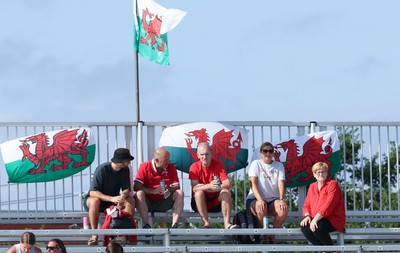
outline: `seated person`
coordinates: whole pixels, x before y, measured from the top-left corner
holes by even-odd
[[[124,253],[123,247],[117,242],[111,242],[106,246],[105,253]]]
[[[103,163],[96,168],[91,183],[89,191],[83,200],[83,206],[89,213],[90,224],[92,229],[97,229],[98,225],[100,212],[103,212],[112,205],[117,205],[124,208],[125,211],[131,213],[133,216],[135,205],[134,198],[130,195],[131,190],[129,164],[134,158],[130,153],[128,149],[122,148],[115,149],[114,155],[110,162]],[[98,245],[98,235],[94,235],[88,240],[88,245]]]
[[[273,228],[281,228],[288,214],[288,207],[285,201],[285,170],[283,164],[273,160],[274,152],[274,147],[270,142],[266,142],[261,145],[260,149],[261,159],[255,160],[251,163],[248,173],[251,187],[246,202],[246,209],[251,211],[257,218],[260,224],[263,224],[263,216],[274,216]],[[264,236],[263,243],[271,243],[273,244],[277,242],[274,235]]]
[[[179,219],[183,210],[184,202],[184,194],[180,187],[179,181],[176,168],[170,161],[170,154],[165,148],[159,147],[155,151],[153,160],[142,163],[139,168],[138,172],[134,181],[135,198],[138,212],[143,222],[143,228],[152,228],[148,223],[148,212],[164,212],[170,210],[172,207],[172,228],[177,228]]]
[[[346,218],[343,193],[337,181],[330,178],[328,167],[328,164],[324,162],[316,162],[311,169],[316,181],[309,186],[306,198],[302,210],[304,218],[300,223],[302,232],[307,239],[314,245],[333,245],[331,237],[329,233],[335,231],[344,232],[345,228]]]
[[[67,253],[67,251],[63,241],[61,239],[55,238],[49,241],[46,247],[46,251],[48,252],[49,251],[53,253]]]
[[[21,235],[20,242],[21,243],[13,245],[7,252],[8,253],[19,253],[23,252],[30,253],[42,253],[42,250],[36,246],[35,247],[36,242],[36,238],[34,234],[30,232],[25,232]]]
[[[230,190],[231,186],[229,178],[221,161],[212,159],[212,153],[211,148],[208,143],[204,142],[198,144],[197,153],[199,160],[191,165],[189,171],[189,178],[191,181],[192,193],[191,206],[194,211],[199,213],[202,220],[204,228],[210,228],[208,212],[222,212],[224,222],[224,226],[226,229],[237,228],[237,225],[232,225],[230,222],[231,207],[232,203]],[[213,179],[218,176],[217,180]]]

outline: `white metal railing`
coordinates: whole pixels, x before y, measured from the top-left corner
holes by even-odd
[[[371,240],[365,239],[365,243],[359,244],[347,244],[343,239],[343,234],[339,233],[335,235],[337,238],[337,244],[329,246],[318,246],[306,244],[306,243],[293,245],[289,244],[258,245],[228,244],[171,244],[172,238],[178,238],[178,241],[191,235],[195,235],[198,238],[205,235],[209,238],[216,237],[224,237],[225,242],[231,240],[233,235],[280,235],[284,238],[289,238],[296,235],[301,235],[300,229],[107,229],[100,229],[95,231],[99,236],[110,235],[125,235],[158,236],[162,238],[162,244],[136,245],[126,245],[123,252],[247,252],[251,251],[262,252],[295,252],[326,251],[330,250],[359,252],[370,251],[378,252],[383,251],[398,251],[398,244],[372,244]],[[31,230],[36,236],[38,242],[46,242],[52,238],[70,238],[63,242],[69,242],[67,248],[69,252],[104,252],[104,247],[96,247],[82,246],[75,241],[85,239],[92,235],[93,230],[54,230]],[[400,231],[399,229],[354,229],[349,234],[362,236],[373,235],[394,236],[398,238]],[[16,242],[20,237],[24,230],[0,230],[0,237],[2,241],[9,242]],[[0,249],[6,249],[10,246],[0,246]]]
[[[341,180],[345,196],[346,210],[351,211],[400,211],[399,179],[399,130],[400,122],[285,122],[269,122],[263,121],[255,122],[233,121],[224,123],[244,127],[249,131],[249,151],[258,146],[265,141],[275,142],[306,134],[311,131],[336,130],[341,138],[341,152],[342,166],[341,171],[338,175],[338,180]],[[7,174],[3,168],[0,172],[0,212],[4,214],[8,212],[82,212],[81,197],[89,188],[90,180],[96,166],[103,162],[110,160],[115,149],[119,147],[128,147],[136,158],[143,155],[143,161],[151,159],[160,137],[163,129],[169,126],[186,123],[187,122],[144,122],[142,131],[143,143],[143,150],[137,150],[138,137],[136,123],[132,122],[76,122],[54,123],[46,122],[28,123],[2,122],[0,126],[0,142],[42,132],[81,126],[87,126],[91,128],[97,142],[96,158],[92,165],[87,169],[71,177],[54,182],[22,184],[7,183]],[[189,191],[189,182],[187,173],[180,173],[182,187],[185,191]],[[235,178],[241,179],[246,178],[246,169],[236,172]],[[132,166],[132,175],[136,174],[139,159],[134,159]],[[185,206],[188,210],[190,194],[186,194]],[[293,196],[297,189],[289,188],[289,196]],[[347,142],[343,141],[344,132],[349,139]],[[291,206],[292,211],[297,211],[295,206]],[[391,183],[386,184],[389,178]]]

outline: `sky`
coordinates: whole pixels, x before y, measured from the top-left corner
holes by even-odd
[[[185,0],[160,0],[156,2],[167,8],[176,8],[189,12],[180,24],[168,34],[171,66],[161,66],[139,57],[140,121],[292,121],[297,122],[320,121],[398,121],[400,117],[398,97],[400,93],[400,14],[400,0],[373,0],[338,1],[302,0],[193,1]],[[68,1],[64,0],[13,0],[0,2],[0,122],[61,121],[84,122],[136,121],[135,66],[132,31],[133,27],[132,0],[109,1],[101,0]]]

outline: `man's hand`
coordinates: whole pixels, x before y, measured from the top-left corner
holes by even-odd
[[[215,191],[220,189],[220,182],[215,180],[212,180],[209,184],[209,188],[211,191]]]
[[[256,211],[259,212],[263,212],[264,210],[265,208],[266,210],[266,204],[262,199],[261,201],[257,200],[256,203]]]
[[[280,210],[287,211],[288,207],[287,203],[285,201],[281,199],[280,201],[279,199],[279,204]]]

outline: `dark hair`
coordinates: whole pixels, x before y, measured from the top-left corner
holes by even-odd
[[[105,250],[106,253],[122,253],[124,252],[123,248],[119,243],[115,242],[110,242],[107,246]]]
[[[34,234],[31,232],[25,232],[21,235],[20,242],[23,243],[33,245],[36,243],[36,239]]]
[[[269,142],[264,142],[260,147],[260,154],[264,148],[268,146],[272,147],[273,148],[274,148],[273,144]]]
[[[55,238],[53,239],[52,239],[48,242],[55,242],[58,248],[62,250],[60,251],[63,253],[67,253],[67,251],[64,244],[62,240]]]

